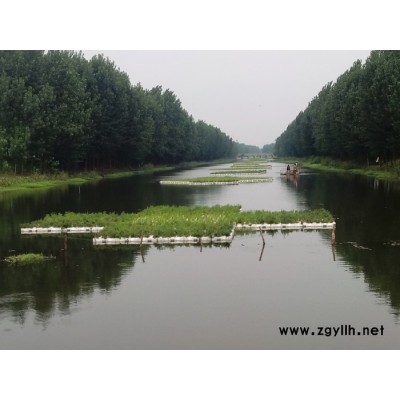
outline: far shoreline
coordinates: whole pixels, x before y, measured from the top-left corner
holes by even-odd
[[[272,160],[275,162],[287,163],[291,164],[296,162],[300,164],[300,167],[305,167],[320,171],[343,173],[347,173],[372,177],[383,181],[394,182],[400,182],[400,172],[399,161],[394,161],[389,164],[385,164],[380,166],[372,165],[366,166],[362,166],[349,162],[336,160],[325,158],[320,158],[317,160],[313,160],[313,158],[292,158],[279,157]]]
[[[175,165],[155,165],[151,164],[141,167],[129,170],[125,169],[119,170],[101,170],[85,171],[74,173],[69,173],[61,171],[53,173],[35,173],[24,175],[19,175],[12,173],[0,173],[0,193],[15,191],[20,191],[44,189],[48,189],[64,185],[79,185],[104,179],[114,179],[141,174],[149,174],[159,172],[193,168],[197,167],[227,163],[232,162],[232,159],[221,159],[223,160],[185,162]]]

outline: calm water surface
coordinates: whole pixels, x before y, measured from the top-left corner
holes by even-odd
[[[396,207],[400,202],[400,186],[351,175],[306,172],[296,181],[279,176],[282,165],[274,164],[267,174],[274,178],[274,182],[236,186],[194,187],[161,186],[157,181],[166,176],[204,176],[210,173],[209,167],[158,175],[143,175],[41,192],[0,194],[0,259],[24,252],[40,252],[57,258],[42,265],[21,268],[0,263],[0,349],[387,349],[400,349],[400,218]],[[266,245],[263,250],[260,233],[237,235],[230,246],[146,246],[94,247],[88,236],[70,236],[66,252],[62,237],[20,236],[20,224],[42,217],[47,213],[68,211],[91,212],[99,211],[132,212],[156,204],[189,205],[240,204],[245,209],[304,209],[324,207],[332,212],[337,222],[336,245],[332,247],[331,232],[280,232],[265,234]],[[383,335],[372,336],[356,335],[318,336],[318,326],[326,333],[342,325],[354,327],[357,333],[364,328],[383,327]],[[309,327],[316,335],[281,336],[279,327]]]

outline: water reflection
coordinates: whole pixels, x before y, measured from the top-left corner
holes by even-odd
[[[116,288],[120,285],[123,276],[134,267],[138,255],[146,253],[147,249],[129,248],[94,248],[88,239],[76,238],[68,240],[68,256],[62,247],[60,238],[41,237],[37,238],[30,237],[23,241],[28,251],[39,249],[45,254],[56,255],[56,259],[47,261],[41,264],[25,266],[14,266],[3,263],[0,269],[0,317],[9,311],[16,322],[23,324],[28,310],[34,310],[36,319],[44,323],[56,314],[69,314],[72,307],[84,299],[92,296],[96,291],[109,292]]]
[[[331,211],[337,219],[337,252],[346,262],[350,266],[350,270],[357,275],[362,271],[365,280],[373,292],[388,299],[396,315],[400,315],[400,246],[393,246],[389,243],[396,243],[400,237],[398,227],[400,223],[400,215],[397,211],[400,198],[400,188],[398,183],[382,182],[366,177],[341,174],[320,174],[309,179],[302,177],[302,189],[307,195],[307,206],[312,207],[323,206]]]
[[[300,179],[300,175],[296,174],[297,175],[291,174],[285,174],[287,175],[282,175],[281,178],[286,180],[286,182],[293,184],[293,185],[297,190]]]

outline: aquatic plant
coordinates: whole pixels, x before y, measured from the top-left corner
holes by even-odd
[[[285,224],[301,222],[308,223],[317,222],[324,223],[333,221],[333,216],[325,209],[297,211],[267,211],[263,210],[249,211],[240,211],[240,205],[217,205],[212,207],[202,206],[193,207],[183,206],[151,206],[137,213],[123,213],[118,215],[111,213],[80,214],[76,213],[54,214],[47,215],[42,219],[23,226],[31,227],[38,226],[42,227],[59,226],[65,227],[72,226],[79,227],[104,226],[104,229],[96,236],[107,237],[144,237],[148,236],[161,237],[191,236],[196,237],[206,236],[210,237],[230,235],[236,224],[268,224],[281,223]]]
[[[237,223],[250,224],[260,224],[265,223],[269,224],[280,223],[290,223],[303,222],[307,223],[318,222],[324,223],[327,222],[331,222],[334,220],[332,214],[328,211],[324,209],[317,209],[315,210],[308,210],[286,211],[285,210],[279,211],[267,211],[263,210],[249,211],[244,211],[239,213]]]
[[[228,235],[232,232],[234,217],[240,210],[240,206],[189,207],[161,206],[153,206],[135,214],[127,214],[117,222],[106,226],[103,231],[98,235],[105,237],[139,237],[152,235],[156,237],[189,236],[217,236]]]
[[[47,260],[51,259],[51,257],[47,257],[40,253],[25,253],[23,254],[16,255],[10,256],[5,258],[5,261],[13,265],[27,265],[40,263]]]
[[[84,213],[66,212],[62,214],[56,213],[47,214],[44,218],[27,223],[21,225],[21,227],[27,228],[32,227],[61,227],[63,228],[70,227],[104,226],[115,220],[121,217],[113,213],[107,213],[103,212],[99,213]]]

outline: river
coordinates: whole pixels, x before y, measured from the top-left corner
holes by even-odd
[[[400,185],[378,181],[367,177],[307,170],[296,180],[280,176],[281,164],[274,163],[267,175],[273,177],[273,182],[232,186],[165,186],[159,184],[159,179],[172,176],[189,177],[209,175],[210,167],[105,180],[78,186],[67,186],[50,190],[0,193],[0,260],[12,254],[39,252],[56,257],[42,265],[16,267],[0,261],[0,349],[400,349],[400,216],[397,207],[400,202]],[[240,204],[244,210],[258,209],[279,210],[325,208],[332,212],[337,223],[336,242],[332,244],[331,231],[265,233],[265,248],[259,233],[237,234],[230,245],[196,246],[93,246],[89,236],[70,236],[65,250],[63,237],[20,236],[20,224],[42,217],[47,213],[68,211],[87,212],[107,211],[132,212],[157,204],[191,205]],[[282,334],[284,327],[304,327],[309,334]]]

